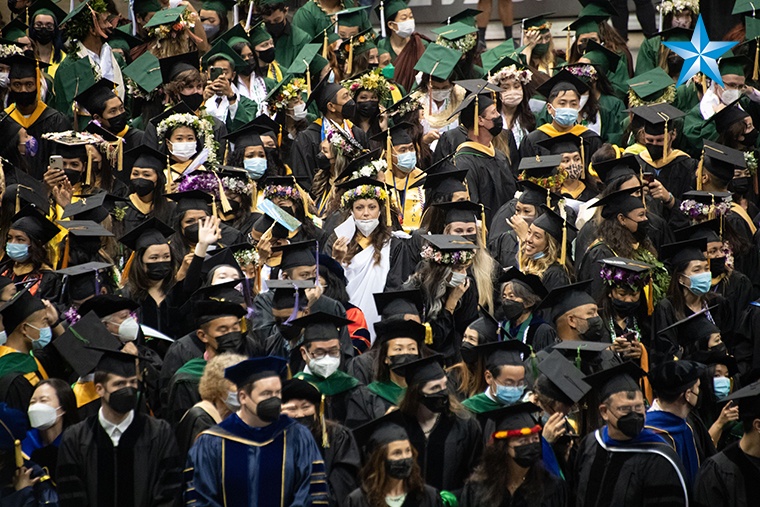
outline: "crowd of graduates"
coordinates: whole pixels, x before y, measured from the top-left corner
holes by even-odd
[[[466,9],[422,34],[416,30],[414,12],[404,0],[253,0],[72,2],[68,13],[50,0],[9,0],[13,18],[0,30],[0,194],[0,506],[316,506],[361,507],[750,506],[760,499],[760,223],[758,178],[760,103],[760,21],[750,0],[736,0],[732,13],[745,16],[724,37],[739,44],[716,61],[722,84],[700,73],[676,87],[684,61],[663,43],[691,40],[701,10],[698,0],[660,1],[658,33],[650,5],[637,5],[646,37],[634,60],[619,22],[625,6],[605,0],[582,0],[556,48],[550,13],[511,23],[511,3],[502,14],[506,41],[485,41],[489,12]]]

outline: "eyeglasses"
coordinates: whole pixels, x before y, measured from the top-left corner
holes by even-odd
[[[312,358],[316,360],[320,360],[326,356],[329,356],[333,358],[339,358],[341,353],[340,348],[336,347],[326,351],[322,349],[318,349],[311,353]]]
[[[632,412],[642,413],[645,412],[645,406],[642,402],[642,404],[630,405],[626,405],[618,407],[613,409],[615,411],[626,415]]]
[[[36,30],[40,30],[44,29],[53,30],[55,29],[55,25],[52,23],[44,23],[46,24],[40,23],[35,23],[32,27]]]

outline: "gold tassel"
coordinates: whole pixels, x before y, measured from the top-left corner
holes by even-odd
[[[353,38],[352,36],[349,40],[349,50],[347,66],[347,77],[351,77],[352,73],[353,55]]]
[[[481,212],[480,216],[481,220],[481,238],[484,248],[487,243],[487,233],[486,220],[484,206],[481,202],[480,206]]]
[[[698,191],[702,191],[702,177],[703,173],[704,155],[704,147],[701,155],[698,165],[696,173],[696,186]]]
[[[755,53],[753,70],[752,79],[756,82],[760,76],[760,40],[756,39],[755,42],[756,46]]]
[[[217,211],[216,198],[212,196],[212,216],[217,217],[218,217]]]
[[[706,93],[707,89],[707,79],[705,74],[703,72],[701,75],[701,82],[702,86],[703,94]]]
[[[476,137],[479,136],[479,126],[478,122],[479,116],[479,102],[478,95],[476,95],[475,100],[474,122],[474,134]]]
[[[118,172],[122,172],[123,170],[123,151],[124,144],[122,140],[118,140],[117,143],[118,143],[117,150],[117,168]]]
[[[309,64],[305,61],[307,60],[303,60],[304,65],[305,63],[306,69],[306,81],[308,93],[307,92],[307,97],[311,95],[312,88],[311,85],[311,73],[309,69]]]
[[[585,179],[586,175],[586,174],[585,152],[583,138],[579,137],[580,141],[580,154],[582,161],[582,179]]]
[[[216,173],[214,173],[217,179],[218,183],[218,191],[220,195],[220,201],[222,205],[222,210],[224,214],[229,213],[232,209],[232,208],[226,195],[221,179]]]
[[[132,251],[126,263],[122,272],[122,276],[121,281],[122,287],[127,284],[129,274],[131,270],[131,267],[134,261],[135,256],[135,252]]]
[[[328,52],[329,40],[327,34],[327,30],[325,29],[323,33],[324,33],[323,43],[322,56],[323,58],[328,59]],[[308,69],[308,64],[307,67]]]
[[[15,214],[19,213],[20,209],[20,190],[22,186],[23,185],[17,185],[15,201],[15,210],[14,214]]]
[[[664,142],[663,153],[663,157],[667,159],[669,152],[669,136],[668,121],[666,118],[665,125]]]
[[[92,186],[92,158],[91,154],[89,150],[87,150],[87,163],[85,179],[85,184],[89,186]]]
[[[67,236],[65,239],[65,244],[63,257],[61,266],[61,270],[67,268],[69,263],[70,257],[70,239],[67,234]]]
[[[570,58],[571,46],[571,37],[570,30],[567,30],[566,41],[566,59],[568,62]]]
[[[654,310],[654,304],[653,297],[654,299],[653,286],[653,281],[651,276],[649,277],[648,285],[644,289],[645,296],[647,303],[647,315],[652,315]]]
[[[281,124],[279,126],[279,130],[278,134],[277,141],[278,148],[282,146],[282,138],[283,128]]]
[[[309,196],[305,191],[297,182],[294,177],[294,184],[301,197],[302,202],[305,216],[311,219],[312,215],[309,211]]]
[[[172,193],[172,189],[173,179],[172,170],[170,162],[170,158],[168,154],[167,155],[167,173],[165,193],[168,194]]]
[[[226,165],[228,164],[228,160],[229,146],[230,145],[229,142],[226,142],[225,145],[225,149],[223,159],[223,164]]]
[[[431,325],[427,322],[426,321],[423,325],[425,328],[425,337],[424,341],[425,345],[432,345],[433,343],[433,333]]]
[[[562,236],[561,254],[560,261],[560,265],[564,268],[566,264],[567,244],[567,223],[566,219],[563,223]]]
[[[546,191],[546,204],[547,208],[551,209],[552,208],[551,203],[551,193],[549,189],[545,189]]]
[[[251,191],[251,199],[250,212],[253,213],[257,210],[257,186],[255,180],[249,179],[249,187]]]
[[[14,449],[16,469],[20,468],[24,466],[24,461],[23,454],[21,448],[21,441],[17,439],[14,442]]]
[[[392,166],[393,168],[392,159],[392,144],[391,129],[389,128],[387,129],[386,150],[386,157],[387,169],[392,172]]]
[[[329,448],[329,442],[327,432],[325,416],[324,414],[325,398],[324,394],[322,394],[320,404],[320,408],[319,412],[320,422],[322,433],[322,448]]]
[[[387,198],[385,204],[386,223],[389,228],[392,227],[391,208],[390,198],[391,194],[389,190],[386,182],[382,182],[386,191]]]

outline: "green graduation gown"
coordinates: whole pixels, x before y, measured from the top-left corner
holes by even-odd
[[[309,0],[304,5],[297,9],[293,17],[292,24],[305,32],[309,35],[310,40],[317,36],[322,31],[329,28],[332,23],[331,17],[321,9],[315,1]],[[371,27],[367,13],[361,13],[362,20],[358,30],[361,32]],[[354,0],[344,0],[344,8],[348,9],[355,6]]]
[[[463,401],[462,405],[474,414],[480,414],[505,407],[504,405],[492,400],[484,393],[479,393]]]
[[[275,49],[275,59],[282,68],[290,67],[293,61],[302,48],[311,41],[312,37],[299,27],[295,26],[291,23],[288,23],[283,32],[278,38],[274,39]]]

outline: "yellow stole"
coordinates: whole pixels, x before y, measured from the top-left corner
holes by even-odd
[[[756,233],[757,229],[753,222],[746,211],[742,206],[735,202],[731,202],[730,209],[736,213],[746,222],[750,229],[753,235]]]
[[[16,108],[15,104],[8,106],[4,111],[14,120],[23,127],[27,129],[36,122],[47,107],[45,103],[39,100],[33,113],[28,118],[21,114],[21,112]]]
[[[588,130],[586,127],[578,124],[574,125],[569,131],[563,132],[558,131],[551,123],[547,123],[537,128],[539,130],[552,138],[569,133],[577,136],[581,136],[585,132]]]
[[[565,194],[569,194],[573,199],[577,199],[585,189],[586,185],[582,182],[578,182],[580,183],[576,191],[571,191],[567,189],[563,186],[562,190],[561,188],[561,193]]]
[[[491,143],[488,147],[479,143],[471,141],[467,141],[460,144],[457,148],[456,152],[458,153],[464,148],[470,148],[474,150],[478,151],[490,157],[495,157],[495,149]]]
[[[130,202],[134,205],[137,210],[146,215],[148,215],[152,211],[153,207],[153,203],[146,203],[140,200],[136,194],[130,194],[129,196]]]
[[[656,169],[660,169],[666,165],[672,162],[677,158],[681,156],[685,156],[688,157],[688,154],[680,150],[674,149],[669,152],[667,157],[663,157],[663,158],[657,161],[653,161],[648,151],[643,151],[639,154],[640,158],[650,165],[656,168]]]

